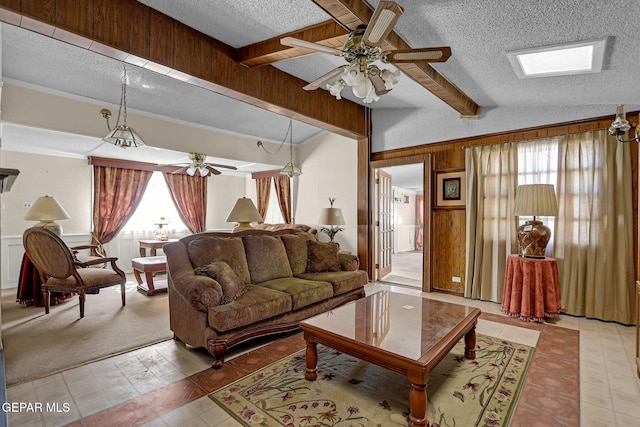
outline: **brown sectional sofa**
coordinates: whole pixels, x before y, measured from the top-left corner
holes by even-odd
[[[279,231],[249,230],[233,233],[202,233],[189,236],[167,245],[163,249],[167,257],[170,323],[175,338],[193,346],[204,347],[215,357],[213,368],[221,368],[228,348],[254,337],[296,329],[300,321],[364,296],[364,285],[368,283],[366,271],[358,270],[359,262],[356,256],[339,253],[336,244],[318,242],[315,234],[292,229],[284,229]]]

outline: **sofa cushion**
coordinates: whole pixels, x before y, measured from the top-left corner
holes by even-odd
[[[316,240],[316,236],[314,234],[306,233],[298,233],[294,234],[288,234],[279,236],[284,244],[291,269],[293,275],[297,275],[306,272],[308,264],[308,246],[307,242],[311,240]]]
[[[216,261],[212,263],[195,269],[196,274],[205,275],[217,281],[221,286],[223,293],[222,304],[227,304],[234,301],[237,297],[246,291],[246,286],[240,279],[230,266],[226,262]]]
[[[278,237],[266,235],[250,235],[243,237],[246,259],[252,283],[259,283],[274,279],[286,277],[291,277],[292,273],[284,244]]]
[[[292,309],[295,310],[317,302],[325,300],[333,297],[333,288],[332,284],[328,282],[308,280],[293,277],[276,279],[261,283],[260,286],[289,294],[292,300]]]
[[[188,253],[194,268],[203,267],[217,261],[226,262],[236,274],[244,284],[250,284],[251,280],[244,250],[244,246],[241,238],[234,237],[226,238],[207,236],[203,236],[194,239],[188,243]]]
[[[356,271],[324,272],[314,273],[304,273],[297,276],[300,278],[316,281],[324,281],[332,283],[334,296],[340,295],[368,284],[368,277],[366,272],[362,270],[358,270]]]
[[[326,243],[310,240],[308,243],[308,256],[309,256],[307,272],[321,272],[330,271],[335,272],[340,271],[340,263],[338,255],[339,247],[337,243]]]
[[[219,332],[223,332],[258,322],[291,311],[291,298],[288,294],[260,286],[248,285],[247,291],[240,296],[234,301],[229,304],[216,306],[209,309],[208,317],[209,325]]]

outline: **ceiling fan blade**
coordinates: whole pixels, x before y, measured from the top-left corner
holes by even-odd
[[[451,51],[450,47],[440,47],[436,48],[424,48],[401,50],[397,50],[386,52],[386,57],[382,62],[389,63],[405,63],[428,62],[445,62],[451,55]]]
[[[205,165],[205,166],[212,174],[216,175],[220,175],[221,173],[220,171],[212,167],[208,164]]]
[[[179,174],[185,172],[191,166],[189,165],[190,166],[185,166],[175,170],[175,171],[172,172],[172,174]]]
[[[319,52],[331,54],[337,56],[341,56],[343,52],[342,50],[331,47],[291,37],[285,37],[280,40],[281,44],[286,46],[293,47],[303,48],[313,50]]]
[[[343,73],[346,66],[341,66],[325,74],[314,81],[303,87],[304,90],[314,90],[320,87],[326,83],[338,77]]]
[[[385,42],[387,36],[393,29],[397,21],[404,11],[403,8],[393,1],[381,1],[376,8],[363,36],[364,43],[369,46],[378,46]]]
[[[211,166],[224,168],[233,170],[237,170],[237,167],[233,166],[218,164],[211,163],[207,163],[207,166]]]

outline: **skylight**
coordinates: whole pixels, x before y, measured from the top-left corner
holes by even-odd
[[[597,73],[601,71],[603,61],[606,39],[526,49],[517,51],[507,52],[508,57],[515,71],[519,78],[527,78],[566,75],[589,73]]]

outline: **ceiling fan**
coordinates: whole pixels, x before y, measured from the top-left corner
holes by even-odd
[[[233,170],[237,170],[237,167],[233,166],[219,164],[209,163],[206,162],[206,155],[201,153],[189,153],[189,158],[192,163],[184,163],[184,166],[172,172],[172,174],[177,174],[185,172],[192,177],[198,174],[203,177],[209,175],[209,173],[216,175],[220,175],[221,173],[217,168],[224,168]],[[177,164],[174,166],[178,166],[181,164]]]
[[[368,25],[359,27],[350,33],[342,49],[335,48],[291,37],[284,37],[279,41],[286,46],[304,48],[319,52],[343,57],[348,63],[329,72],[302,88],[306,90],[315,90],[326,83],[328,91],[338,99],[341,99],[340,93],[346,84],[351,87],[355,96],[362,99],[365,104],[377,101],[380,96],[390,91],[398,81],[400,76],[400,70],[393,71],[382,69],[372,63],[379,61],[387,64],[406,63],[445,62],[451,55],[451,47],[424,48],[383,51],[382,45],[400,17],[404,12],[403,8],[393,1],[380,1],[374,12]],[[334,79],[339,79],[333,84],[327,84]]]

